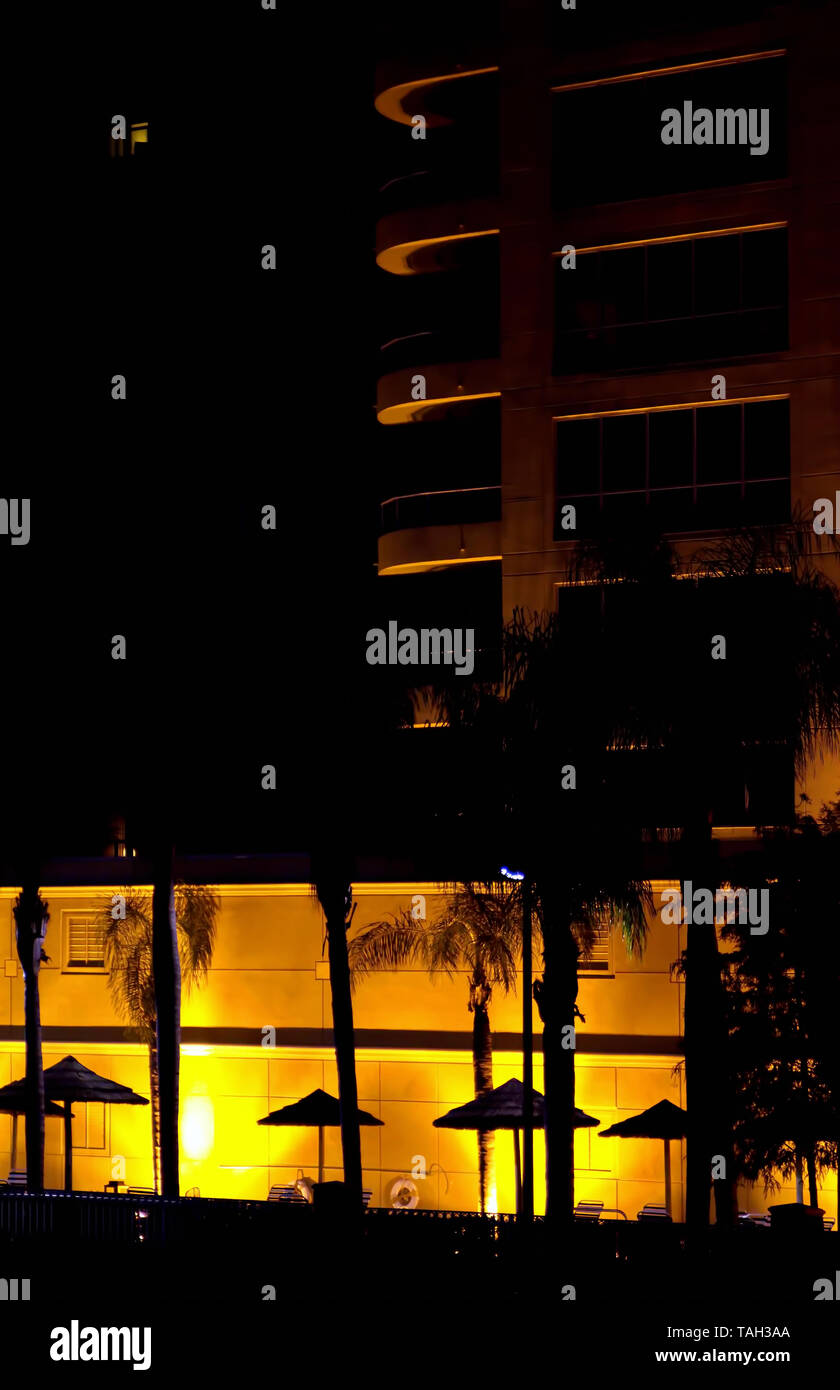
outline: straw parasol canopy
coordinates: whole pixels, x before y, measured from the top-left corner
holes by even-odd
[[[484,1093],[433,1121],[434,1127],[464,1130],[492,1130],[511,1129],[513,1133],[516,1182],[517,1212],[521,1202],[521,1165],[519,1145],[519,1132],[525,1119],[523,1084],[517,1079],[513,1079],[500,1086]],[[537,1091],[533,1091],[532,1127],[544,1129],[544,1096]],[[574,1114],[574,1128],[595,1127],[601,1122],[575,1107]]]
[[[45,1101],[62,1102],[65,1125],[65,1190],[72,1191],[72,1123],[71,1102],[97,1102],[111,1104],[148,1105],[149,1101],[128,1087],[95,1073],[70,1055],[43,1071]],[[0,1100],[24,1098],[24,1109],[26,1084],[25,1079],[19,1079],[0,1089]]]
[[[688,1115],[686,1111],[665,1099],[636,1115],[602,1130],[599,1137],[642,1138],[663,1140],[664,1146],[665,1174],[665,1207],[670,1217],[672,1209],[671,1192],[670,1144],[671,1139],[685,1138],[687,1132]]]
[[[315,1090],[300,1100],[283,1107],[258,1120],[257,1124],[269,1126],[314,1127],[319,1129],[318,1181],[323,1182],[324,1152],[324,1128],[329,1127],[339,1127],[341,1122],[339,1099],[319,1088]],[[381,1126],[385,1123],[360,1107],[357,1111],[360,1126]]]
[[[27,1107],[25,1098],[22,1096],[11,1099],[7,1097],[0,1097],[0,1112],[15,1115],[26,1113]],[[64,1108],[51,1101],[45,1101],[44,1111],[45,1117],[64,1117]]]
[[[10,1097],[0,1096],[0,1113],[10,1113],[13,1118],[10,1170],[14,1171],[17,1166],[17,1118],[19,1114],[26,1113],[27,1107],[25,1095]],[[44,1117],[54,1117],[63,1118],[65,1109],[51,1101],[45,1100],[44,1109]]]

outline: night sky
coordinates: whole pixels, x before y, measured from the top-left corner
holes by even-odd
[[[254,819],[274,841],[278,805],[258,790],[262,764],[282,764],[286,806],[300,781],[322,776],[323,725],[343,726],[357,668],[364,668],[366,614],[376,579],[376,481],[372,464],[374,360],[365,316],[375,210],[366,163],[374,63],[360,21],[325,32],[311,20],[230,5],[172,20],[166,9],[143,6],[73,17],[73,65],[38,73],[38,118],[21,110],[8,142],[31,191],[12,230],[14,277],[20,295],[7,390],[19,444],[4,462],[4,494],[31,498],[31,539],[27,546],[0,545],[4,622],[3,833],[8,848],[24,825],[51,845],[100,852],[109,813],[166,798],[193,808],[197,839],[219,841]],[[145,159],[111,160],[107,138],[116,112],[151,123]],[[261,246],[277,246],[278,270],[260,270]],[[126,402],[111,401],[111,376],[127,376]],[[277,507],[277,532],[261,530],[261,507]],[[127,661],[111,659],[113,635],[127,638]],[[351,39],[360,45],[360,66],[346,67]]]

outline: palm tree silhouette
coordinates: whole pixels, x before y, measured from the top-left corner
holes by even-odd
[[[22,889],[13,906],[16,935],[16,944],[24,979],[24,1004],[27,1104],[25,1127],[27,1158],[27,1191],[42,1192],[44,1179],[44,1089],[40,1010],[39,972],[41,960],[48,961],[42,945],[49,919],[48,904],[41,898],[37,880],[30,867],[24,878]]]
[[[118,1015],[128,1021],[137,1036],[148,1047],[151,1102],[152,1141],[155,1191],[161,1191],[162,1112],[153,954],[153,898],[127,887],[122,894],[119,908],[113,908],[111,900],[101,909],[100,919],[104,929],[105,964],[109,972],[109,990]],[[189,989],[202,983],[206,979],[215,944],[220,903],[212,889],[204,885],[176,883],[174,887],[174,907],[181,978]]]
[[[456,972],[468,972],[468,1010],[473,1016],[472,1053],[476,1097],[493,1088],[493,1052],[489,1009],[494,987],[498,986],[506,993],[516,989],[516,961],[521,948],[522,901],[519,886],[464,885],[451,896],[442,912],[430,923],[413,916],[412,908],[366,927],[350,940],[348,949],[351,978],[355,981],[372,972],[420,962],[433,978],[441,971],[451,978]],[[494,1186],[494,1134],[489,1131],[478,1131],[479,1189],[480,1211],[486,1213],[489,1196]]]
[[[657,534],[621,533],[580,546],[569,568],[569,581],[599,595],[600,617],[597,634],[615,672],[633,671],[632,682],[616,692],[612,747],[644,750],[660,762],[659,775],[680,788],[669,820],[648,821],[649,830],[664,823],[678,829],[682,876],[714,889],[727,877],[712,836],[713,824],[728,824],[724,783],[734,770],[743,781],[744,808],[763,776],[762,761],[777,750],[791,765],[775,769],[774,779],[779,785],[790,770],[802,773],[814,758],[840,751],[840,594],[821,558],[840,551],[837,537],[815,538],[810,519],[797,511],[787,526],[740,529],[714,539],[685,559]],[[715,925],[692,925],[686,950],[685,1050],[690,1122],[687,1185],[687,1220],[696,1227],[708,1224],[712,1155],[725,1156],[727,1177],[714,1181],[717,1222],[730,1225],[737,1219],[736,1176],[732,1137],[733,1099],[726,1084],[728,1038],[722,964]],[[709,640],[715,633],[727,636],[727,661],[709,661]],[[643,651],[650,634],[664,634],[658,660]]]
[[[486,865],[488,881],[506,860],[525,874],[542,937],[543,975],[533,988],[544,1030],[547,1214],[558,1221],[571,1220],[574,1203],[574,1025],[577,1017],[578,965],[598,930],[609,924],[620,930],[630,952],[642,953],[651,892],[640,871],[641,841],[620,803],[604,795],[603,764],[617,729],[615,672],[586,615],[571,628],[567,613],[528,613],[517,609],[502,633],[501,670],[494,680],[451,683],[437,691],[437,713],[448,723],[454,739],[453,758],[461,770],[460,818],[467,829],[467,856]],[[561,791],[560,782],[568,768],[573,789]]]

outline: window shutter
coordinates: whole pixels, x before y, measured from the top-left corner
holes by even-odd
[[[580,956],[580,969],[586,971],[610,971],[610,931],[609,927],[597,928],[587,955]]]
[[[104,926],[98,923],[93,915],[73,915],[68,918],[68,967],[87,968],[104,968]]]

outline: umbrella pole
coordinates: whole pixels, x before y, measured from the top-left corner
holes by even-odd
[[[667,1137],[664,1141],[665,1186],[665,1205],[668,1215],[672,1216],[671,1174],[670,1140]]]
[[[325,1132],[323,1126],[319,1126],[318,1155],[318,1179],[319,1183],[323,1183],[324,1155],[324,1146]]]
[[[64,1101],[64,1132],[65,1160],[64,1185],[65,1191],[72,1191],[73,1182],[72,1175],[72,1116],[70,1099]]]
[[[514,1128],[513,1135],[515,1174],[516,1206],[516,1212],[518,1216],[521,1212],[522,1204],[522,1181],[520,1155],[519,1140],[519,1130]]]
[[[12,1140],[11,1163],[10,1167],[11,1171],[16,1171],[17,1167],[17,1150],[18,1128],[18,1117],[17,1113],[13,1113],[12,1118]]]

